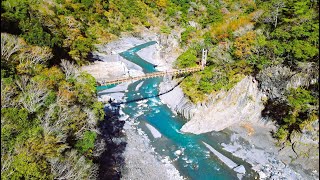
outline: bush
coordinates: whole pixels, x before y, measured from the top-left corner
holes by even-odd
[[[300,88],[294,89],[290,89],[286,95],[286,98],[288,102],[289,108],[289,113],[285,115],[285,117],[281,119],[278,119],[278,124],[281,126],[275,134],[275,137],[280,141],[284,141],[288,139],[293,131],[301,132],[302,128],[304,128],[306,125],[315,120],[318,119],[318,113],[317,108],[318,110],[319,104],[317,98],[313,96],[309,90],[303,89],[299,87]]]
[[[162,26],[161,29],[160,29],[162,33],[169,34],[171,33],[171,29],[170,28],[166,26]]]
[[[274,135],[275,139],[276,138],[280,141],[286,141],[288,137],[289,134],[286,128],[284,127],[280,127],[276,132]]]
[[[84,154],[86,153],[90,153],[94,147],[94,145],[97,135],[95,132],[90,131],[86,131],[84,134],[82,139],[78,140],[76,144],[76,148],[82,153]]]
[[[197,52],[193,49],[188,49],[188,50],[179,56],[176,61],[176,65],[178,68],[182,68],[191,67],[197,66],[197,58],[196,56]]]

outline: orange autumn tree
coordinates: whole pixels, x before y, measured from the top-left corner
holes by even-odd
[[[234,43],[235,49],[236,47],[235,53],[234,53],[236,57],[240,59],[244,59],[248,57],[248,56],[252,54],[252,50],[254,49],[254,45],[256,37],[256,33],[252,31],[249,31],[244,35],[240,37],[236,38],[235,42]]]

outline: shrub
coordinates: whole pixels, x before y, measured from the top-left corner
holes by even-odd
[[[87,132],[84,132],[83,138],[77,141],[76,146],[77,149],[82,153],[90,153],[90,149],[91,151],[94,147],[94,145],[97,135],[95,132],[89,131],[85,131]]]
[[[197,66],[197,58],[196,54],[197,54],[196,50],[192,49],[188,49],[188,50],[179,56],[176,61],[176,66],[180,68],[192,67]]]

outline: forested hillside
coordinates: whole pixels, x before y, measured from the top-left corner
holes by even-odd
[[[207,96],[221,90],[229,90],[246,75],[252,75],[259,81],[260,87],[267,95],[263,116],[277,121],[279,128],[273,135],[282,142],[290,141],[290,133],[300,131],[319,118],[319,91],[318,77],[319,63],[319,1],[273,0],[266,1],[256,0],[220,0],[47,0],[3,0],[1,4],[1,163],[1,178],[6,179],[90,179],[97,176],[97,166],[92,162],[97,132],[97,122],[103,119],[103,105],[96,100],[95,79],[90,75],[80,71],[78,66],[88,63],[88,57],[95,48],[95,44],[106,43],[118,38],[124,32],[134,34],[147,28],[163,34],[170,34],[173,29],[178,28],[182,29],[180,45],[184,52],[176,61],[176,67],[195,67],[200,61],[202,48],[208,49],[208,62],[206,68],[185,78],[181,85],[185,94],[195,103],[205,101]]]
[[[2,164],[1,175],[2,179],[19,179],[23,178],[30,179],[42,179],[65,178],[84,179],[96,175],[97,168],[91,161],[92,154],[97,133],[97,121],[102,120],[104,115],[102,103],[96,101],[95,79],[91,76],[85,73],[79,71],[75,65],[65,60],[61,60],[60,66],[47,67],[47,62],[52,56],[51,50],[47,47],[40,47],[27,44],[23,39],[5,33],[1,33],[1,144],[1,160]]]
[[[177,67],[196,66],[202,48],[209,49],[207,68],[186,78],[182,85],[185,93],[195,102],[203,101],[211,93],[221,90],[228,90],[246,75],[254,75],[259,82],[261,90],[265,92],[269,98],[265,100],[266,109],[262,112],[263,116],[276,120],[280,127],[274,136],[282,142],[286,140],[290,141],[291,132],[299,132],[319,117],[318,109],[319,105],[318,97],[319,93],[318,77],[319,63],[319,7],[318,2],[304,1],[287,1],[234,1],[223,1],[212,8],[216,8],[215,20],[204,27],[193,28],[188,26],[182,34],[182,46],[186,40],[189,48],[177,59]],[[188,12],[191,17],[194,12]],[[199,26],[202,21],[198,20]],[[197,7],[201,7],[199,2]]]

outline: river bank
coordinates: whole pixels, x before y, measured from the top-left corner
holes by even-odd
[[[249,120],[240,122],[236,125],[229,124],[228,128],[223,131],[228,131],[229,136],[229,140],[220,143],[224,150],[250,163],[255,171],[259,173],[261,179],[270,178],[279,178],[304,179],[301,177],[308,177],[308,179],[316,177],[304,172],[299,172],[301,175],[293,171],[292,168],[282,162],[280,156],[288,158],[288,154],[279,154],[273,138],[272,139],[270,131],[276,128],[274,124],[266,122],[257,118],[252,118]],[[149,176],[148,177],[152,178],[157,168],[160,173],[159,176],[165,178],[165,174],[176,177],[181,177],[176,169],[170,168],[167,169],[168,164],[163,166],[159,162],[159,156],[150,151],[150,142],[141,129],[129,128],[126,130],[126,135],[134,138],[127,138],[128,144],[124,153],[127,162],[131,162],[124,169],[124,178]],[[159,97],[163,103],[167,104],[173,111],[183,115],[188,119],[192,117],[204,107],[209,105],[203,104],[194,105],[185,97],[179,86],[176,86],[177,82],[164,82],[160,84],[160,92],[168,92]],[[138,53],[140,57],[152,63],[158,63],[163,69],[172,68],[172,62],[171,64],[159,58],[159,53],[152,52],[161,50],[157,44],[146,48]],[[123,97],[124,93],[127,89],[128,84],[124,84],[99,93],[99,98],[103,101],[109,101],[111,96],[111,101],[124,101]],[[117,59],[113,59],[115,54],[121,52],[119,49],[120,44],[114,42],[106,53],[105,51],[104,60],[108,62],[117,62]],[[133,70],[137,73],[143,73],[142,70],[127,62],[123,67],[117,69],[126,76],[126,70],[121,70],[126,68],[129,72]],[[146,165],[136,168],[142,159],[138,157],[142,152],[147,153],[148,158],[143,163],[155,163],[155,169],[151,167],[144,168]],[[127,42],[124,37],[123,41],[128,44],[120,47],[130,48],[137,44],[149,41],[150,39],[145,40],[128,38]],[[220,133],[211,132],[213,137]],[[132,127],[134,123],[129,122],[128,126]],[[120,62],[126,62],[124,59]],[[149,175],[147,172],[153,172]],[[160,40],[156,38],[152,40]],[[127,45],[131,43],[133,45]]]
[[[173,179],[184,179],[170,162],[169,158],[164,159],[154,151],[150,144],[150,141],[145,133],[136,125],[140,124],[120,111],[121,121],[125,122],[122,132],[126,136],[125,141],[126,145],[122,156],[124,159],[124,164],[121,170],[121,179]],[[99,47],[97,52],[93,53],[94,58],[98,59],[103,62],[95,62],[94,64],[84,67],[83,70],[88,72],[94,76],[98,81],[101,79],[109,79],[132,76],[136,76],[144,74],[142,68],[127,60],[120,56],[119,53],[129,49],[139,44],[142,44],[154,40],[159,41],[160,37],[150,34],[145,38],[122,38],[118,41],[104,45]],[[124,83],[114,87],[98,92],[98,96],[99,100],[106,103],[111,102],[116,103],[125,101],[124,95],[127,90],[129,83]],[[144,57],[161,69],[170,69],[172,64],[168,64],[160,58],[160,44],[156,44],[146,48],[138,52],[138,54]],[[141,84],[136,87],[136,91],[143,85]],[[167,51],[166,48],[162,48],[163,51]]]
[[[122,171],[123,175],[121,179],[129,180],[132,179],[148,179],[171,180],[182,180],[183,178],[179,173],[179,172],[171,163],[169,159],[163,159],[155,152],[153,147],[150,145],[150,141],[147,135],[139,128],[137,126],[140,122],[136,122],[132,119],[127,119],[124,128],[124,132],[127,138],[126,139],[127,145],[123,155],[125,159],[125,165]]]
[[[250,85],[251,80],[247,80],[245,79],[237,84],[229,93],[224,92],[216,94],[216,97],[212,97],[211,103],[199,104],[192,104],[183,93],[177,81],[165,82],[161,83],[161,92],[166,92],[170,89],[171,91],[160,97],[163,102],[167,104],[173,111],[186,117],[190,122],[194,121],[192,125],[189,125],[190,129],[184,125],[181,130],[188,131],[198,134],[205,132],[209,132],[214,137],[222,136],[220,134],[228,134],[228,138],[220,142],[223,149],[244,160],[252,165],[252,169],[259,173],[260,179],[318,179],[319,175],[317,161],[307,158],[299,157],[299,164],[291,160],[296,156],[291,147],[287,147],[281,150],[281,147],[276,145],[277,141],[272,136],[271,132],[276,130],[276,124],[272,121],[261,118],[259,114],[263,108],[259,105],[264,96],[257,92],[255,88],[248,86],[257,86],[253,83]],[[246,102],[245,98],[228,98],[224,99],[223,97],[229,97],[236,92],[237,97],[241,97],[240,89],[246,89],[246,93],[251,91],[247,89],[254,89],[253,93],[245,95],[251,100]],[[227,106],[231,108],[241,102],[237,109],[231,113]],[[219,121],[220,118],[219,113],[226,114],[226,111],[229,116],[223,118]],[[232,116],[237,112],[245,111],[247,112],[241,114],[240,119],[239,116]],[[200,113],[203,117],[201,119],[195,116]],[[311,159],[318,157],[315,152]],[[258,106],[247,108],[251,105],[255,104]],[[310,141],[310,138],[305,138],[305,142]],[[242,115],[248,113],[247,117]],[[250,109],[254,111],[250,113]],[[210,116],[208,114],[215,114]],[[218,138],[212,138],[216,140]],[[216,117],[219,119],[214,119]]]
[[[127,119],[125,125],[126,142],[127,144],[126,149],[123,154],[126,162],[123,169],[123,178],[142,177],[146,176],[152,179],[156,177],[163,179],[170,179],[167,177],[173,177],[173,179],[182,179],[178,172],[175,168],[170,162],[176,161],[181,158],[184,166],[190,166],[190,164],[192,168],[196,168],[200,165],[193,160],[188,158],[184,155],[182,156],[184,148],[180,149],[174,151],[174,159],[170,160],[170,155],[162,156],[161,164],[160,161],[155,161],[155,159],[161,159],[153,150],[150,146],[150,141],[145,135],[143,131],[139,127],[134,127],[135,123],[132,123],[133,119]],[[123,98],[124,93],[128,87],[127,83],[99,92],[98,95],[100,100],[109,102],[111,101],[115,103],[125,101]],[[153,63],[156,58],[152,58],[155,53],[151,54],[154,50],[154,46],[150,46],[143,49],[145,50],[139,53],[139,55],[141,58]],[[161,136],[160,132],[155,128],[146,122],[145,125],[151,133],[154,138],[160,138]],[[239,172],[238,177],[242,177],[245,171],[244,166],[233,163],[236,172]],[[171,64],[166,64],[163,62],[161,69],[166,69],[171,68]],[[151,167],[145,166],[136,166],[139,164],[143,164],[148,162],[155,165]],[[140,156],[141,152],[146,153],[147,157],[142,160]],[[141,101],[138,106],[148,106],[145,102]],[[136,86],[135,91],[138,91],[141,86],[141,83]],[[201,148],[197,146],[194,146],[194,148]],[[212,177],[208,173],[206,176]],[[206,153],[210,153],[204,149]],[[158,172],[154,172],[156,168]],[[141,115],[138,112],[137,116]],[[162,151],[166,151],[164,148]],[[222,154],[220,157],[224,157]],[[221,159],[227,159],[226,157]],[[162,167],[164,163],[165,167]],[[173,148],[178,148],[176,147],[170,147]],[[220,168],[216,169],[219,171]],[[209,156],[204,157],[208,158]],[[211,149],[208,150],[212,151]]]

